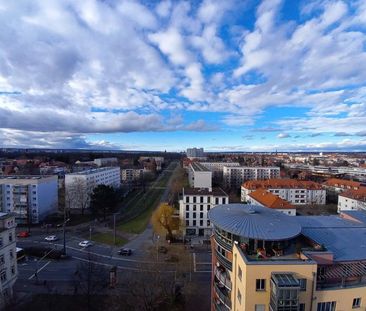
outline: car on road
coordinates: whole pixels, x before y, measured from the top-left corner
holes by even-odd
[[[58,237],[55,235],[52,235],[45,237],[45,240],[49,242],[56,241],[58,240]]]
[[[132,255],[132,249],[127,248],[123,248],[119,250],[118,253],[119,255],[124,256],[128,256]]]
[[[89,247],[93,245],[94,245],[94,243],[90,241],[86,240],[82,241],[79,243],[79,246],[84,247],[84,248]]]
[[[22,231],[18,233],[17,236],[17,237],[21,238],[25,238],[30,236],[30,233],[26,231]]]

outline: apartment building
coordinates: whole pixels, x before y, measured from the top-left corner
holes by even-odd
[[[198,162],[192,162],[189,166],[188,172],[189,186],[193,188],[212,188],[212,172],[200,163]]]
[[[287,201],[272,193],[264,189],[257,189],[249,194],[249,198],[248,202],[249,204],[258,205],[277,210],[278,211],[290,216],[296,216],[296,207]]]
[[[118,164],[118,159],[114,157],[110,158],[98,158],[94,159],[93,163],[99,167],[106,166],[117,166]]]
[[[121,177],[122,183],[126,184],[130,184],[136,181],[141,181],[143,177],[144,168],[138,168],[132,167],[130,168],[122,168],[121,171]]]
[[[246,167],[242,166],[238,167],[228,166],[223,166],[223,174],[224,184],[226,188],[240,188],[243,182],[250,180],[264,180],[274,178],[280,178],[280,167]]]
[[[50,214],[57,212],[58,206],[58,176],[33,176],[0,176],[0,206],[2,212],[15,214],[16,222],[20,224],[29,224],[27,223],[37,224],[41,222],[44,218]]]
[[[17,278],[17,268],[16,247],[16,243],[15,226],[16,228],[15,216],[14,214],[4,213],[0,213],[0,285],[0,309],[4,308],[11,298],[13,294],[13,286]]]
[[[187,158],[191,159],[200,158],[205,158],[204,148],[189,148],[186,150],[186,154]]]
[[[249,194],[254,191],[258,189],[265,189],[270,192],[291,203],[296,205],[305,204],[326,204],[326,190],[322,188],[320,184],[310,181],[306,181],[290,179],[268,179],[270,180],[252,181],[248,181],[244,183],[241,187],[241,202],[248,202],[250,198]]]
[[[321,311],[366,310],[366,241],[364,237],[366,233],[366,214],[348,213],[341,216],[306,216],[290,217],[274,210],[259,206],[239,204],[218,205],[209,212],[209,218],[214,226],[212,240],[212,296],[211,310],[278,311]]]
[[[222,179],[223,177],[223,172],[224,166],[240,167],[238,166],[240,166],[239,162],[200,162],[200,164],[204,166],[212,172],[213,176],[213,178],[217,178]]]
[[[338,193],[352,189],[355,190],[359,189],[361,187],[361,183],[359,182],[348,180],[335,178],[331,178],[327,180],[327,181],[323,183],[323,187],[327,190],[333,192]]]
[[[76,209],[80,209],[89,208],[90,204],[90,196],[94,188],[100,185],[104,185],[111,186],[114,188],[120,187],[121,181],[121,171],[119,167],[101,167],[103,168],[92,169],[84,171],[68,174],[65,175],[65,190],[66,204],[71,208]]]
[[[179,212],[181,223],[185,225],[185,235],[190,236],[210,236],[212,231],[212,227],[207,215],[208,211],[213,208],[218,204],[229,204],[229,196],[220,188],[207,189],[191,188],[183,188],[182,198],[179,202]]]
[[[343,192],[338,195],[338,212],[353,210],[365,210],[366,212],[366,187],[361,187],[357,190],[353,189],[349,190]]]

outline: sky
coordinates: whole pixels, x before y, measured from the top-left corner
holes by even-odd
[[[366,1],[308,0],[304,1],[282,0],[232,0],[176,1],[70,0],[47,1],[41,0],[0,1],[0,147],[74,148],[181,151],[189,147],[202,147],[210,151],[366,151]]]

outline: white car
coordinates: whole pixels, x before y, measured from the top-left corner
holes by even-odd
[[[80,246],[85,248],[93,245],[93,242],[86,240],[82,241],[79,243],[79,247]]]
[[[59,240],[58,239],[58,237],[54,235],[50,235],[50,236],[45,237],[45,240],[50,242],[55,241]]]

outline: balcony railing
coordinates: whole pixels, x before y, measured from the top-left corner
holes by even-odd
[[[228,311],[231,309],[224,304],[215,300],[214,302],[215,310],[218,311]]]
[[[217,259],[220,263],[221,264],[227,269],[232,270],[232,264],[230,260],[229,260],[218,251],[216,249],[216,255]]]
[[[215,275],[220,282],[226,287],[230,290],[232,289],[232,284],[230,279],[226,272],[222,272],[217,268],[215,268]]]
[[[218,287],[216,283],[214,283],[214,285],[215,291],[217,295],[219,300],[230,310],[231,308],[231,302],[230,297],[229,297]]]
[[[229,251],[233,250],[232,249],[232,245],[228,243],[221,238],[220,237],[216,231],[215,234],[215,240],[217,244],[218,244],[225,249]]]

